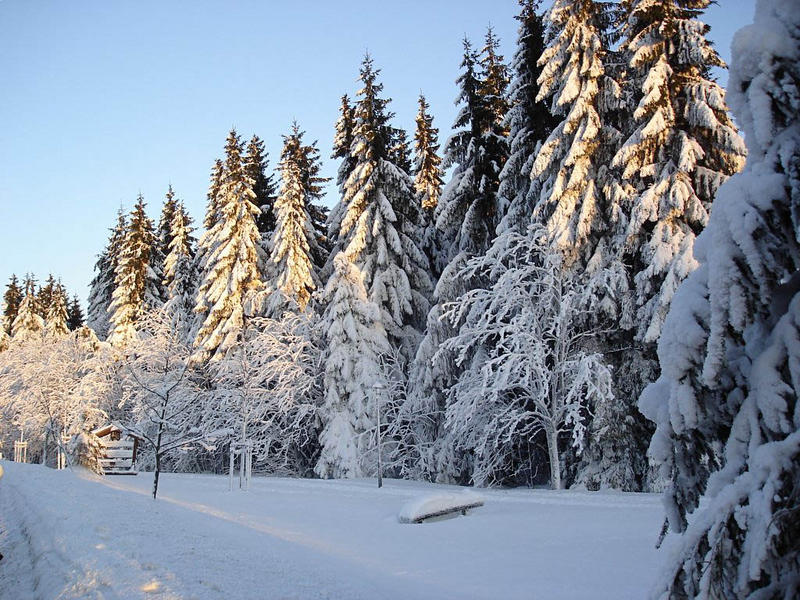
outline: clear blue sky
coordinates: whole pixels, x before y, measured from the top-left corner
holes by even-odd
[[[310,140],[318,139],[328,176],[335,174],[336,164],[328,159],[341,93],[355,94],[359,64],[366,50],[373,54],[398,124],[412,131],[420,89],[428,97],[442,141],[448,136],[456,110],[454,101],[464,34],[479,44],[490,22],[501,39],[507,60],[512,56],[516,37],[516,0],[407,0],[396,2],[368,0],[216,1],[194,0],[0,0],[0,281],[3,290],[11,273],[33,272],[42,280],[51,272],[62,277],[70,292],[86,297],[95,259],[105,244],[119,206],[129,209],[141,191],[155,220],[170,182],[197,221],[202,221],[210,167],[221,153],[228,130],[234,125],[245,139],[256,133],[265,140],[273,167],[281,148],[281,137],[296,118]],[[724,7],[712,6],[704,20],[712,26],[711,38],[727,61],[732,33],[752,20],[754,0],[723,0]],[[338,200],[331,187],[328,204]]]

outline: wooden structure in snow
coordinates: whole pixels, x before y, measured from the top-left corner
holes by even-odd
[[[92,432],[97,441],[96,456],[98,471],[106,475],[137,475],[135,459],[139,439],[118,425],[113,423],[97,429]]]
[[[452,516],[466,515],[468,510],[483,506],[485,499],[475,494],[468,492],[464,493],[447,493],[437,494],[416,499],[403,506],[398,516],[399,523],[422,523],[429,520],[435,520]]]

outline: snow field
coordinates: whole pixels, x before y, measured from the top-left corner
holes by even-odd
[[[0,551],[7,556],[0,564],[0,598],[254,598],[524,599],[643,598],[661,561],[653,545],[663,516],[657,495],[533,490],[481,490],[486,506],[460,518],[411,526],[397,523],[398,510],[418,497],[458,491],[458,487],[390,480],[379,491],[372,480],[303,480],[255,477],[250,492],[228,492],[225,476],[162,474],[158,502],[148,496],[153,479],[147,474],[126,478],[99,478],[84,472],[54,471],[37,466],[5,463],[6,473],[0,485]]]

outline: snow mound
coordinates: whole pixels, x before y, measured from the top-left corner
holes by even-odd
[[[460,512],[464,514],[467,509],[479,507],[485,503],[483,497],[469,492],[449,493],[437,494],[414,499],[402,507],[398,516],[399,523],[420,523],[427,519]]]

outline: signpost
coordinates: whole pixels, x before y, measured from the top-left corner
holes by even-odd
[[[381,488],[383,483],[382,480],[383,471],[382,464],[382,443],[381,420],[381,414],[380,399],[385,386],[380,383],[375,383],[372,387],[377,415],[377,442],[378,464],[377,484],[378,488]]]
[[[28,442],[24,441],[24,431],[20,429],[20,440],[14,442],[14,462],[27,463],[27,450]]]

